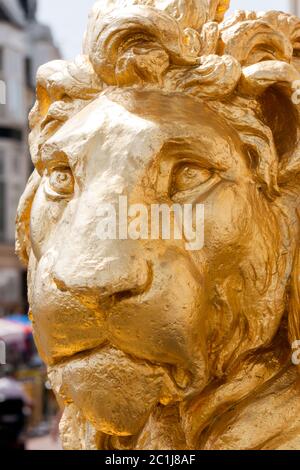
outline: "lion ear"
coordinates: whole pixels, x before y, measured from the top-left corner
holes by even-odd
[[[30,236],[30,216],[32,204],[37,190],[40,184],[41,178],[36,169],[31,176],[28,182],[24,192],[20,200],[17,212],[16,225],[16,246],[15,244],[16,253],[23,264],[27,266],[31,249]]]
[[[262,118],[265,124],[271,129],[273,136],[277,152],[279,167],[278,181],[279,185],[288,182],[297,177],[300,171],[300,91],[298,94],[300,82],[300,73],[293,65],[279,61],[266,61],[243,68],[241,79],[239,85],[239,91],[242,95],[249,96],[255,96],[261,107]]]
[[[292,91],[289,87],[285,88],[278,86],[274,86],[267,89],[260,98],[260,104],[264,121],[266,125],[270,128],[272,132],[278,160],[278,168],[277,181],[279,187],[283,187],[287,184],[299,187],[300,157],[300,108],[293,101],[293,96]]]

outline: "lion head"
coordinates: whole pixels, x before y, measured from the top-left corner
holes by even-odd
[[[272,405],[268,393],[278,396],[279,405],[290,399],[295,416],[298,409],[294,402],[299,397],[297,368],[291,364],[291,344],[300,338],[299,297],[299,113],[297,83],[299,79],[300,19],[280,12],[260,13],[239,11],[224,21],[229,2],[213,0],[109,0],[97,2],[90,16],[82,54],[74,62],[56,61],[40,67],[37,79],[37,100],[30,117],[32,132],[29,140],[35,169],[21,200],[17,220],[17,252],[29,266],[29,300],[37,347],[48,368],[54,390],[66,409],[61,427],[66,449],[153,448],[161,449],[262,448],[267,441],[277,448],[283,445],[278,436],[286,430],[285,412],[270,411],[258,433],[254,414]],[[170,236],[100,239],[97,233],[102,204],[116,204],[122,195],[128,202],[150,207],[154,204],[204,204],[204,248],[191,251],[186,249],[185,240]],[[299,418],[289,431],[294,440],[299,438]],[[242,432],[238,423],[247,423],[248,432]]]

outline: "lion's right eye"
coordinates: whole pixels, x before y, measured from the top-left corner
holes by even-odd
[[[54,168],[49,172],[48,177],[47,188],[48,186],[48,192],[53,193],[58,196],[65,197],[69,197],[73,194],[74,190],[74,178],[71,169],[68,167],[61,167],[57,168]]]

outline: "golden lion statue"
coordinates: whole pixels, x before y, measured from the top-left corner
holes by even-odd
[[[300,160],[300,19],[281,12],[256,13],[242,10],[224,19],[229,0],[102,0],[96,3],[90,16],[82,54],[73,62],[55,61],[40,67],[37,78],[37,101],[31,113],[31,152],[35,170],[20,202],[17,219],[17,253],[28,266],[30,312],[38,349],[48,368],[51,384],[65,412],[60,426],[65,449],[300,449],[300,286],[299,212]],[[196,204],[204,207],[204,242],[200,249],[187,249],[186,237],[139,234],[138,221],[130,238],[120,217],[105,238],[99,235],[99,225],[103,218],[103,206],[117,205],[120,199],[143,210],[161,204],[168,208],[172,205],[191,207],[192,227],[197,223]],[[129,210],[130,223],[138,215]],[[172,211],[169,221],[176,225],[175,215]],[[118,228],[119,236],[108,236]]]

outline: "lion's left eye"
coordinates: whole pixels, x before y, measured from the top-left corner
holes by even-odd
[[[74,178],[71,169],[63,167],[64,168],[56,168],[52,169],[49,175],[49,181],[48,179],[49,187],[51,190],[59,195],[64,196],[70,196],[74,191]]]
[[[212,172],[208,169],[202,168],[192,163],[186,163],[179,166],[174,172],[172,176],[172,183],[171,190],[172,194],[176,194],[178,192],[191,190],[207,182],[212,176]]]

